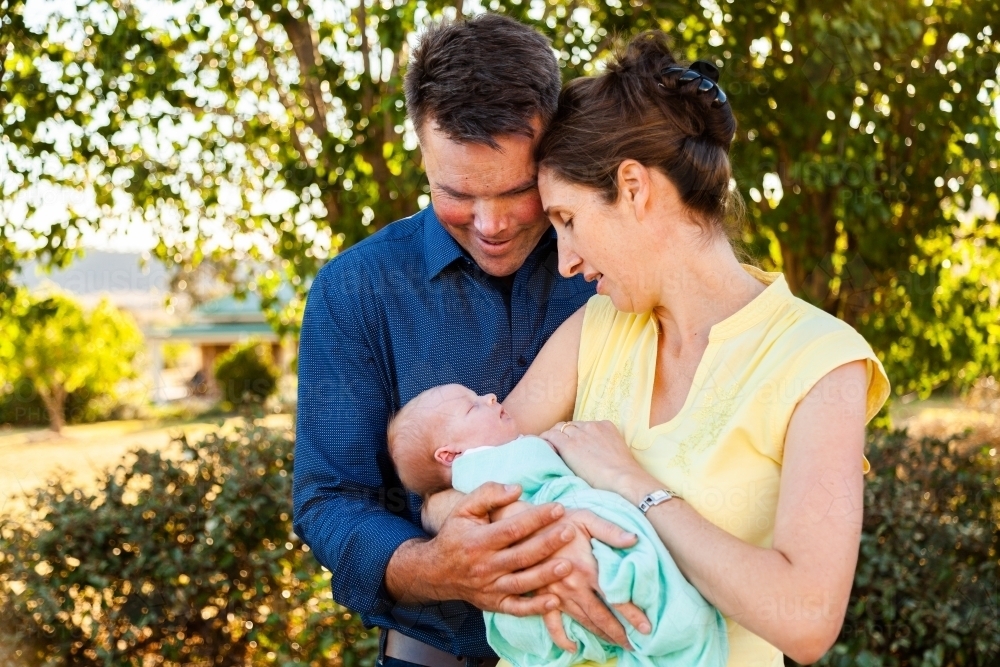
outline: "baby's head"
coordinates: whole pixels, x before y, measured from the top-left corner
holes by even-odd
[[[426,390],[407,403],[389,422],[387,436],[389,452],[401,481],[406,488],[425,496],[451,487],[451,467],[454,460],[465,451],[475,447],[501,445],[518,437],[518,430],[515,421],[503,408],[494,394],[482,396],[459,384],[448,384]]]

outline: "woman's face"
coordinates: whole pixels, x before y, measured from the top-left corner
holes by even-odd
[[[648,274],[657,264],[652,257],[651,250],[630,204],[622,197],[608,205],[599,191],[560,179],[551,169],[544,168],[539,171],[538,184],[543,207],[558,235],[559,269],[564,278],[582,274],[588,282],[597,280],[597,293],[609,296],[617,309],[626,312],[648,312],[656,305],[658,294],[653,276]]]

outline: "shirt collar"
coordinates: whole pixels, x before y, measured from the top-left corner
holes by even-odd
[[[428,280],[433,279],[456,260],[464,258],[469,262],[473,261],[466,252],[443,226],[437,218],[432,206],[425,208],[424,229],[425,260]],[[555,229],[550,226],[546,231],[538,245],[529,256],[525,263],[529,263],[533,256],[553,246],[557,240]]]
[[[432,206],[428,206],[425,210],[424,223],[424,242],[425,258],[428,280],[432,279],[456,260],[467,256],[464,250],[438,220]]]

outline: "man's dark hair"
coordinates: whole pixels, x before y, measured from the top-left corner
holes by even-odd
[[[437,25],[429,28],[410,57],[404,85],[408,113],[418,134],[431,119],[453,140],[471,142],[497,147],[496,137],[514,134],[535,137],[530,120],[540,116],[543,130],[556,111],[561,84],[558,65],[548,40],[535,30],[506,16],[487,13],[465,20]]]

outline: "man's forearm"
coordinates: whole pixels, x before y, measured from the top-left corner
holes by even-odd
[[[450,597],[440,597],[431,582],[434,577],[427,571],[428,563],[429,539],[417,538],[403,543],[395,551],[388,564],[385,574],[385,588],[389,595],[399,604],[408,606],[436,602]],[[439,562],[436,567],[442,567]]]

